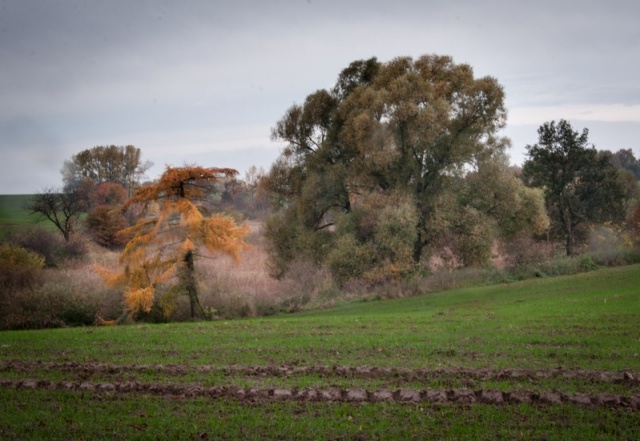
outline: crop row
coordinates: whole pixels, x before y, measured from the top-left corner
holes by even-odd
[[[193,366],[169,364],[165,365],[120,365],[101,363],[83,363],[69,362],[65,363],[45,362],[0,361],[0,372],[5,371],[23,372],[35,370],[114,374],[129,372],[152,372],[173,375],[182,375],[188,373],[220,373],[227,375],[266,376],[285,377],[299,375],[311,375],[374,379],[381,378],[391,378],[406,381],[418,381],[441,377],[452,377],[479,380],[531,380],[551,378],[577,379],[610,383],[626,384],[630,386],[640,385],[640,372],[622,371],[605,371],[562,369],[490,369],[457,368],[431,369],[388,368],[373,366],[291,366],[287,365],[239,366],[219,366],[205,365]]]
[[[312,402],[345,402],[352,403],[385,402],[408,404],[430,403],[435,404],[452,404],[467,405],[476,403],[494,405],[531,403],[538,404],[569,404],[587,406],[621,407],[634,411],[640,410],[640,394],[628,397],[607,393],[592,395],[578,393],[569,394],[556,391],[538,392],[516,391],[507,392],[487,389],[474,390],[462,389],[437,390],[433,389],[403,389],[393,390],[383,389],[372,391],[357,388],[353,389],[346,388],[271,388],[267,389],[253,388],[244,388],[231,386],[203,387],[196,385],[168,384],[133,382],[105,382],[99,383],[84,381],[54,381],[24,379],[26,380],[0,380],[0,387],[22,390],[44,389],[49,390],[68,390],[99,393],[131,393],[161,395],[167,397],[205,397],[214,399],[229,398],[244,401],[256,402],[268,400]]]

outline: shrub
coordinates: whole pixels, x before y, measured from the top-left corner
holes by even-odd
[[[461,207],[454,223],[453,228],[454,236],[453,241],[450,245],[452,250],[458,259],[467,267],[476,267],[481,266],[490,260],[495,235],[496,223],[478,210],[471,207]]]
[[[414,205],[406,202],[394,205],[388,205],[382,208],[375,228],[374,239],[379,256],[392,263],[394,267],[405,268],[410,268],[413,264],[413,247],[417,237],[417,232],[415,226],[419,220]]]
[[[540,241],[528,236],[519,236],[510,240],[502,245],[502,250],[506,255],[506,263],[509,268],[518,268],[523,269],[540,264],[552,258],[554,251],[554,246],[546,241]]]
[[[0,304],[0,329],[50,328],[54,327],[91,325],[98,315],[109,320],[122,316],[122,293],[116,290],[104,287],[98,275],[94,273],[90,263],[78,260],[74,265],[67,265],[63,268],[39,270],[37,283],[17,289],[7,290],[11,295],[2,295],[3,300]],[[91,255],[92,259],[98,259],[107,264],[115,264],[118,255],[100,249],[99,254]]]
[[[17,245],[7,243],[0,245],[0,288],[2,291],[32,286],[38,281],[41,269],[45,266],[45,259],[40,255]]]
[[[98,244],[107,248],[116,248],[121,247],[127,243],[130,238],[124,235],[119,234],[123,229],[127,227],[127,222],[121,211],[117,208],[105,205],[101,205],[93,209],[87,216],[85,222],[90,233],[94,241]]]
[[[329,253],[327,257],[327,263],[332,276],[334,280],[340,287],[350,280],[359,278],[373,268],[376,254],[372,244],[358,244],[355,238],[349,235],[345,235],[337,239],[332,250]]]
[[[640,245],[640,201],[637,201],[634,206],[630,208],[629,214],[626,220],[626,228],[633,244]]]
[[[16,244],[30,251],[32,251],[44,257],[46,267],[59,267],[65,260],[79,258],[86,254],[86,245],[81,238],[75,238],[68,242],[66,242],[57,234],[37,225],[36,227],[28,228],[13,232],[7,236],[7,241],[11,243]]]

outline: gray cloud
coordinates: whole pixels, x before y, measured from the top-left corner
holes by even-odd
[[[473,66],[477,75],[493,75],[505,86],[508,107],[519,115],[519,123],[506,131],[514,140],[514,161],[541,123],[538,113],[523,110],[536,106],[617,105],[640,105],[640,90],[636,77],[640,67],[640,32],[635,22],[640,13],[640,4],[634,1],[518,2],[499,0],[449,2],[441,1],[351,1],[329,0],[216,1],[90,0],[0,0],[0,97],[0,151],[5,159],[0,166],[0,193],[31,192],[60,182],[59,168],[63,160],[79,150],[102,144],[135,142],[147,158],[161,167],[168,162],[200,162],[241,168],[254,159],[267,168],[279,149],[270,140],[266,129],[261,144],[256,139],[257,127],[271,127],[289,106],[319,88],[331,87],[340,70],[354,60],[376,56],[383,61],[401,55],[417,56],[427,53],[442,53]],[[26,165],[44,156],[51,170],[25,182],[15,178],[16,164]],[[603,137],[610,135],[622,147],[634,147],[631,132],[612,123],[595,123]],[[527,138],[521,128],[534,128]],[[201,151],[211,145],[211,154]]]

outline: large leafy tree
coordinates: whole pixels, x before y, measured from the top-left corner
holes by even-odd
[[[627,204],[632,195],[631,190],[618,170],[610,161],[610,155],[599,155],[595,147],[588,142],[588,129],[583,129],[582,133],[574,131],[570,123],[565,120],[546,122],[538,130],[539,139],[537,144],[527,146],[527,159],[523,166],[523,176],[528,185],[544,189],[547,209],[552,222],[553,229],[559,236],[564,237],[567,255],[573,255],[577,238],[576,234],[579,227],[591,223],[610,222],[620,222],[625,219]]]
[[[119,183],[128,190],[130,196],[144,174],[151,166],[151,162],[142,162],[141,150],[131,145],[123,146],[109,145],[111,146],[98,146],[81,151],[65,162],[61,171],[66,189],[78,187],[83,181],[90,181],[97,185],[106,182]]]
[[[266,226],[272,247],[274,273],[282,276],[291,260],[302,255],[319,263],[327,263],[345,278],[361,275],[374,268],[386,267],[395,272],[419,264],[428,249],[436,245],[446,232],[455,232],[459,235],[480,234],[477,227],[486,223],[495,213],[473,207],[472,203],[458,198],[454,190],[464,183],[464,176],[503,151],[509,142],[497,136],[506,121],[503,89],[493,77],[475,78],[471,66],[456,63],[449,57],[432,55],[415,60],[405,57],[381,64],[375,58],[355,62],[342,71],[333,90],[318,90],[308,96],[303,104],[292,106],[273,129],[273,139],[285,142],[285,148],[269,173],[269,186],[280,209]]]
[[[220,214],[205,216],[199,207],[205,203],[207,194],[212,190],[214,184],[237,174],[234,169],[214,168],[205,168],[197,166],[187,166],[176,168],[168,167],[158,181],[137,191],[125,206],[138,208],[140,215],[139,222],[122,232],[133,235],[121,255],[120,260],[123,270],[113,273],[103,268],[98,269],[111,286],[123,286],[125,290],[125,302],[129,311],[133,313],[150,311],[157,299],[167,317],[173,311],[176,296],[185,295],[189,298],[192,318],[202,317],[204,313],[198,298],[195,268],[195,261],[202,247],[212,253],[224,253],[238,258],[239,252],[247,246],[243,239],[249,229],[245,226],[238,226],[231,217]],[[162,296],[156,298],[159,286],[165,286]]]

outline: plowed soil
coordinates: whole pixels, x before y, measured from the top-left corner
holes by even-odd
[[[205,397],[213,399],[233,399],[243,402],[257,402],[269,400],[285,400],[305,402],[337,402],[357,403],[387,402],[413,404],[422,403],[467,405],[471,404],[502,405],[529,403],[544,405],[557,404],[622,408],[637,412],[640,408],[640,372],[617,372],[555,369],[549,370],[505,369],[501,370],[479,369],[444,369],[438,370],[385,368],[373,366],[196,366],[174,365],[116,365],[97,363],[60,363],[4,361],[0,363],[0,372],[11,373],[14,378],[0,380],[0,387],[22,390],[43,389],[73,390],[87,393],[148,394],[168,397]],[[84,378],[96,374],[110,375],[124,373],[141,372],[161,375],[163,378],[180,376],[189,373],[217,373],[227,376],[268,376],[275,377],[317,375],[329,379],[333,377],[373,379],[393,379],[398,388],[369,390],[364,388],[308,387],[275,388],[241,387],[234,385],[207,387],[201,385],[163,382],[119,381],[52,380],[27,377],[42,372],[46,373],[73,374]],[[624,385],[632,394],[623,395],[605,392],[589,394],[575,392],[569,393],[556,390],[530,392],[520,389],[508,391],[489,389],[430,389],[402,388],[402,382],[418,382],[436,378],[471,378],[484,381],[493,380],[520,382],[524,380],[533,382],[552,377]]]

